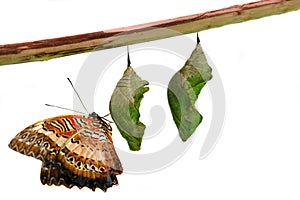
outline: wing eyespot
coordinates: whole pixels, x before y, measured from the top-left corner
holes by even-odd
[[[100,167],[99,169],[100,173],[104,173],[105,171],[105,167]]]
[[[33,136],[29,138],[28,142],[31,143],[37,138],[34,136]]]
[[[93,171],[97,172],[98,170],[96,166],[95,165],[91,165],[91,166],[90,170]]]
[[[29,134],[30,133],[26,132],[22,134],[20,138],[23,140],[26,139]]]
[[[73,164],[75,160],[74,157],[70,156],[67,160],[69,162]]]
[[[88,170],[89,169],[88,164],[84,164],[83,170]]]
[[[83,162],[79,161],[76,163],[76,167],[80,169],[81,169],[82,165],[82,163]]]
[[[47,148],[46,149],[50,146],[49,141],[48,143],[47,141],[43,143],[43,147]]]

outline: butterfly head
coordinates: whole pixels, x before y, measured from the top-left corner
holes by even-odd
[[[90,114],[89,113],[89,117],[91,117],[98,120],[102,126],[106,127],[109,131],[112,131],[112,129],[110,125],[110,121],[104,117],[99,116],[97,113],[93,112]]]

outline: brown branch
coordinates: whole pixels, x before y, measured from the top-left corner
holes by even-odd
[[[121,28],[78,35],[50,39],[21,43],[0,45],[0,65],[20,63],[36,61],[42,61],[65,56],[92,51],[96,48],[99,50],[139,43],[196,32],[229,24],[237,23],[264,17],[283,13],[300,9],[300,0],[264,0],[256,2],[233,6],[213,11],[165,20],[149,23]]]

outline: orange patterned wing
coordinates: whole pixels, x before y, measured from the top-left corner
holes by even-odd
[[[69,115],[56,117],[40,121],[26,128],[13,138],[9,145],[10,148],[25,155],[42,160],[41,177],[41,183],[49,185],[63,185],[69,188],[75,185],[81,188],[85,186],[93,190],[100,187],[103,191],[112,186],[118,184],[116,175],[121,174],[123,170],[119,159],[114,148],[111,136],[111,126],[94,112],[87,117],[79,115]]]

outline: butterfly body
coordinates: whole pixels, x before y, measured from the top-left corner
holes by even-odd
[[[10,148],[25,155],[33,157],[42,161],[41,175],[40,176],[42,184],[53,185],[63,185],[69,188],[76,186],[80,188],[85,186],[93,190],[100,187],[103,191],[112,186],[118,184],[116,176],[122,173],[123,169],[120,161],[115,151],[111,135],[111,126],[94,112],[87,116],[77,115],[67,115],[50,118],[38,122],[26,128],[18,134],[11,141],[9,145]]]

